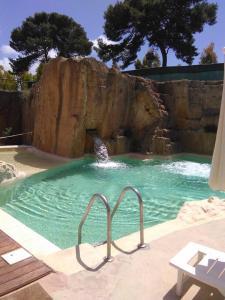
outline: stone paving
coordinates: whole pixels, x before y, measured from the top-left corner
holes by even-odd
[[[175,296],[175,288],[177,272],[174,268],[169,265],[169,260],[183,247],[191,240],[225,252],[225,219],[222,219],[174,232],[151,242],[149,249],[136,251],[132,254],[121,254],[115,257],[113,262],[104,264],[102,267],[95,271],[82,271],[72,275],[68,276],[62,273],[56,273],[48,276],[40,281],[41,286],[50,294],[53,299],[59,300],[63,299],[90,300],[134,300],[138,299],[161,300],[174,300],[178,299],[187,300],[219,300],[224,299],[218,291],[212,288],[191,279],[187,281],[182,298]]]

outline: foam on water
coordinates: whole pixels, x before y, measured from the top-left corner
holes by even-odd
[[[91,164],[91,166],[95,168],[112,169],[121,169],[128,168],[128,166],[124,163],[114,161],[110,161],[110,160],[106,162],[96,162]]]
[[[199,177],[208,178],[210,173],[210,164],[204,163],[205,164],[195,162],[185,161],[179,161],[175,162],[172,162],[168,164],[163,164],[162,167],[165,170],[175,174],[180,174],[186,176],[194,176]]]

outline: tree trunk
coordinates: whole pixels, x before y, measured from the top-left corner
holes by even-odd
[[[162,56],[162,67],[166,67],[167,65],[167,53],[165,49],[166,48],[160,48],[160,49]]]
[[[48,62],[48,50],[46,49],[44,49],[45,62]]]

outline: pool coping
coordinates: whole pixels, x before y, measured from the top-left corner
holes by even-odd
[[[41,157],[46,158],[54,159],[67,162],[67,161],[74,160],[78,160],[83,158],[87,156],[95,156],[94,153],[87,153],[82,156],[78,157],[71,158],[63,156],[58,155],[51,153],[43,151],[31,145],[27,145],[23,144],[25,145],[14,145],[0,146],[0,152],[4,152],[8,150],[16,150],[18,151],[23,150],[34,153],[35,154]],[[200,156],[200,157],[211,158],[212,156],[204,154],[193,153],[185,152],[181,152],[173,154],[164,155],[149,153],[130,152],[126,152],[128,153],[125,153],[110,155],[110,157],[114,157],[125,156],[140,159],[152,158],[156,157],[161,158],[167,158],[179,156],[184,155],[193,155],[197,157]]]
[[[58,251],[62,249],[60,248],[45,238],[41,235],[34,231],[30,228],[0,208],[0,229],[3,231],[27,250],[32,254],[39,258],[41,256],[49,255]]]
[[[40,234],[36,232],[0,208],[0,229],[29,251],[29,252],[37,257],[42,259],[55,253],[61,251],[65,251],[71,248],[62,249],[51,242],[45,238]],[[160,238],[174,232],[204,224],[208,223],[212,221],[223,219],[225,218],[225,213],[224,216],[211,217],[206,219],[191,223],[187,223],[177,219],[173,219],[144,229],[144,233],[145,241],[148,245],[152,241]],[[122,249],[127,249],[123,251],[128,251],[135,248],[139,242],[140,233],[137,231],[114,241]],[[94,248],[100,249],[101,254],[106,248],[105,244],[94,247],[92,244],[86,244]],[[122,252],[112,247],[112,255],[115,256]]]

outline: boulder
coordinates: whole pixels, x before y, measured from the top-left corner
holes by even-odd
[[[211,197],[208,199],[199,201],[195,201],[185,202],[181,209],[180,210],[177,216],[177,219],[184,221],[186,223],[192,223],[200,221],[202,221],[215,217],[224,217],[225,215],[225,201],[224,199],[220,199],[217,197]]]
[[[0,183],[2,183],[4,181],[14,179],[18,176],[18,173],[15,167],[11,164],[7,163],[3,161],[0,161]]]

